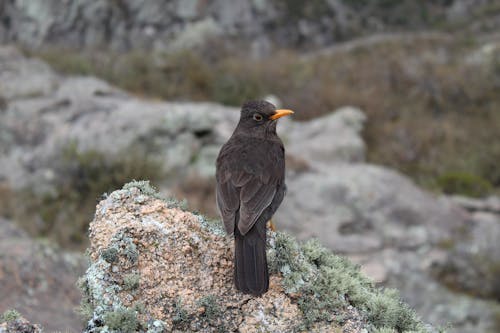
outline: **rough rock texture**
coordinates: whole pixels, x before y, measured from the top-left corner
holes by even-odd
[[[16,310],[9,310],[4,312],[3,316],[0,316],[0,333],[41,333],[43,332],[42,328],[38,325],[32,324],[27,320],[19,315]]]
[[[353,265],[325,252],[326,250],[311,243],[301,250],[293,251],[294,242],[281,235],[271,235],[269,253],[272,274],[268,293],[258,298],[242,294],[235,289],[232,280],[233,270],[232,239],[224,235],[220,221],[208,221],[204,217],[182,210],[175,203],[159,199],[146,182],[134,182],[111,194],[97,206],[95,218],[90,225],[90,254],[91,265],[80,282],[84,295],[83,307],[89,310],[89,320],[86,332],[97,332],[101,329],[126,332],[132,331],[273,332],[307,331],[312,332],[365,332],[381,325],[389,329],[398,327],[403,331],[431,332],[431,328],[426,329],[398,299],[383,293],[357,273]],[[333,299],[322,300],[324,305],[313,305],[325,295],[317,294],[307,299],[306,291],[315,293],[314,288],[335,277],[344,281],[335,283],[328,288],[343,290]],[[326,266],[319,264],[324,260],[333,260],[345,266],[341,269],[325,273]],[[297,257],[306,256],[308,252],[316,260],[297,266]],[[317,319],[306,325],[305,311]],[[350,276],[351,281],[341,274],[347,270],[354,274]],[[311,311],[316,306],[321,315]],[[329,308],[333,301],[337,306]],[[379,308],[375,302],[382,302]],[[349,286],[344,289],[338,285]]]
[[[31,239],[10,221],[0,218],[0,314],[13,308],[23,314],[29,321],[40,324],[48,332],[54,331],[77,332],[82,325],[81,319],[74,311],[80,300],[80,296],[75,287],[76,280],[85,270],[87,263],[83,255],[64,252],[57,248]],[[17,322],[0,325],[0,332],[40,332],[39,328],[29,325],[24,321]]]
[[[450,197],[451,201],[458,203],[471,212],[471,222],[473,228],[464,241],[450,244],[451,250],[447,260],[434,267],[434,271],[439,278],[451,288],[487,299],[500,300],[500,244],[498,240],[500,236],[500,198],[493,196],[482,200],[459,197]]]
[[[263,54],[273,46],[310,48],[324,46],[356,36],[378,32],[410,29],[435,28],[435,24],[466,23],[476,17],[482,24],[470,29],[492,31],[500,25],[500,21],[495,13],[494,0],[470,0],[414,2],[410,1],[373,1],[369,3],[343,0],[322,0],[310,2],[283,0],[266,1],[258,0],[217,1],[187,0],[164,1],[160,0],[141,1],[129,0],[112,1],[58,0],[32,1],[8,0],[0,2],[0,42],[18,42],[27,47],[34,48],[49,44],[65,47],[84,47],[93,48],[107,46],[116,49],[145,48],[167,49],[190,48],[201,44],[213,38],[250,43],[250,51],[257,54]]]
[[[221,234],[213,234],[203,228],[198,217],[177,208],[170,208],[165,202],[142,195],[138,188],[113,193],[97,207],[95,220],[90,224],[90,236],[91,242],[90,255],[93,263],[87,274],[88,287],[91,301],[99,308],[93,313],[96,318],[108,309],[104,300],[111,299],[114,311],[119,307],[130,308],[140,302],[145,308],[140,317],[145,321],[151,321],[150,328],[154,326],[154,319],[162,322],[163,329],[168,331],[189,329],[195,331],[212,327],[223,327],[227,330],[253,331],[255,326],[264,325],[269,331],[284,331],[288,327],[298,326],[300,316],[298,308],[283,293],[276,280],[272,279],[270,291],[264,297],[255,299],[240,294],[234,289],[232,281],[231,242]],[[127,276],[137,276],[138,280],[136,288],[114,291],[113,286],[126,283],[121,281]],[[214,310],[202,305],[204,299],[214,299],[214,307],[219,307],[217,314],[207,313]],[[103,256],[113,249],[124,250],[124,256],[115,253],[116,259]],[[177,323],[180,311],[184,311],[189,321]],[[211,323],[203,317],[216,316],[215,322]]]

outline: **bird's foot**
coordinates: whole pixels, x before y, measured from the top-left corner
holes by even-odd
[[[276,228],[274,223],[273,223],[272,219],[268,221],[268,225],[269,229],[273,231],[274,232],[276,232]]]

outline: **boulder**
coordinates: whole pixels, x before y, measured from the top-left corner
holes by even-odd
[[[97,332],[103,330],[114,332],[146,331],[151,332],[175,331],[206,332],[287,332],[291,331],[324,332],[365,332],[377,328],[392,332],[397,328],[402,332],[433,332],[432,328],[422,324],[408,307],[402,303],[394,292],[381,290],[359,272],[356,266],[331,253],[316,242],[309,242],[301,245],[285,234],[270,234],[268,255],[271,274],[269,291],[260,297],[245,295],[235,290],[233,282],[233,240],[226,236],[220,221],[212,221],[184,210],[175,202],[162,199],[146,182],[133,182],[112,193],[97,206],[95,217],[90,226],[90,243],[89,253],[91,265],[79,283],[83,292],[82,308],[87,310],[88,322],[85,332]]]
[[[365,144],[360,135],[363,128],[366,117],[362,111],[353,107],[343,107],[325,116],[303,123],[287,122],[281,131],[283,139],[285,140],[287,152],[295,156],[299,156],[305,160],[324,167],[329,167],[332,163],[343,162],[363,162],[365,159]]]

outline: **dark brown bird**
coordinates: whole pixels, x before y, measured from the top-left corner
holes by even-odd
[[[234,280],[237,290],[258,296],[268,291],[269,281],[266,252],[266,225],[278,208],[284,197],[286,190],[284,179],[285,173],[284,145],[276,133],[277,118],[294,113],[290,110],[276,110],[275,106],[265,101],[250,101],[243,105],[238,125],[228,142],[221,148],[216,165],[216,195],[217,203],[227,234],[234,234],[235,240],[234,273]]]

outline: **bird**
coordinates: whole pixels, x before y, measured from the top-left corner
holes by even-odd
[[[234,282],[236,289],[244,293],[259,296],[268,291],[269,285],[269,277],[266,253],[266,226],[282,202],[286,193],[285,176],[285,156],[284,145],[276,133],[277,119],[295,113],[287,109],[278,109],[272,104],[266,101],[248,101],[242,105],[239,121],[231,137],[222,147],[216,161],[216,203],[227,234],[234,235]]]

